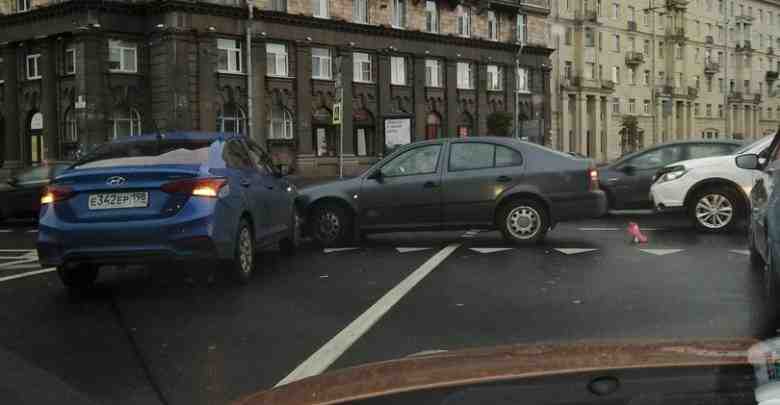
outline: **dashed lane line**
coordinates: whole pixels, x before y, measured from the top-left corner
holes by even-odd
[[[10,270],[13,267],[18,265],[27,264],[35,262],[36,263],[37,263],[39,258],[35,257],[33,258],[25,258],[20,260],[16,260],[9,262],[4,263],[0,263],[0,271],[6,270]]]
[[[343,248],[329,248],[323,249],[323,252],[327,254],[328,253],[341,252],[345,251],[349,251],[359,249],[358,247],[345,247]]]
[[[750,255],[749,250],[745,249],[731,249],[730,252],[739,254],[744,255]]]
[[[596,251],[599,249],[592,248],[554,248],[554,250],[567,255],[571,255]]]
[[[396,250],[400,253],[415,252],[427,250],[432,249],[431,247],[396,247]]]
[[[475,251],[479,253],[485,254],[486,253],[491,253],[509,250],[513,250],[513,248],[470,248],[470,250]]]
[[[11,280],[23,278],[32,276],[42,274],[56,271],[56,268],[45,268],[47,269],[38,270],[4,277],[0,277],[0,282],[10,281]]]
[[[450,244],[435,254],[364,312],[284,378],[275,386],[280,386],[295,381],[322,373],[332,364],[406,295],[411,290],[459,247],[459,244]]]
[[[640,251],[660,256],[676,253],[684,251],[684,249],[639,249]]]

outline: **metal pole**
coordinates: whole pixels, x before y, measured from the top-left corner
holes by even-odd
[[[340,90],[339,99],[340,99],[341,107],[338,112],[340,116],[339,119],[339,128],[340,133],[339,140],[339,178],[343,178],[343,152],[344,152],[343,148],[344,144],[343,121],[343,91],[344,93],[343,86]]]
[[[652,68],[650,76],[651,92],[651,107],[653,112],[652,117],[653,138],[652,143],[655,144],[658,140],[659,136],[658,131],[658,121],[660,117],[657,116],[657,110],[656,85],[655,81],[656,75],[656,58],[657,52],[656,48],[657,44],[656,38],[655,19],[655,11],[653,7],[652,0],[648,0],[648,7],[647,11],[650,13],[651,21],[652,40],[651,54],[652,52],[651,62]]]
[[[253,3],[247,1],[248,11],[248,17],[246,29],[246,40],[247,70],[246,74],[247,80],[247,107],[248,111],[247,118],[248,118],[247,125],[247,136],[252,137],[253,135],[254,120],[253,101],[253,82],[252,59],[252,35],[253,13]]]

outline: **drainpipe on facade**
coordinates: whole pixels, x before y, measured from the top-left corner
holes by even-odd
[[[252,58],[252,35],[253,13],[254,4],[249,0],[247,2],[248,12],[248,16],[246,30],[246,40],[247,70],[246,74],[247,96],[247,108],[248,112],[247,117],[247,134],[250,138],[253,137],[254,120],[253,101],[253,81]]]
[[[522,39],[519,43],[519,48],[515,58],[515,71],[516,79],[514,93],[514,120],[513,124],[514,128],[514,138],[519,138],[519,132],[518,134],[519,124],[519,88],[520,56],[522,52],[523,48],[523,43]]]
[[[651,14],[652,47],[651,48],[651,72],[650,76],[651,90],[651,96],[652,120],[652,128],[653,144],[658,143],[658,119],[661,118],[657,116],[658,108],[657,109],[656,85],[655,81],[656,77],[656,59],[657,51],[656,47],[657,45],[655,20],[656,14],[651,0],[648,0],[648,7],[647,11]]]

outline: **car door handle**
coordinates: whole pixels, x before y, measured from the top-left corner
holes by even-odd
[[[241,179],[240,184],[243,187],[249,187],[251,185],[251,181],[247,179]]]
[[[435,188],[439,185],[437,183],[432,181],[427,181],[429,182],[425,182],[423,185],[424,188]]]
[[[497,182],[502,183],[510,182],[511,180],[511,178],[507,176],[502,176],[504,175],[497,177],[496,180]]]

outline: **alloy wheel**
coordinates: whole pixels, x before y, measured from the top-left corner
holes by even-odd
[[[707,194],[700,198],[695,207],[695,215],[698,222],[703,226],[710,229],[719,229],[724,227],[730,223],[734,214],[734,208],[730,200],[726,197],[720,194]]]
[[[511,235],[515,238],[523,240],[533,238],[539,231],[541,224],[540,214],[532,207],[526,206],[518,206],[511,210],[507,217],[506,221],[507,228]]]
[[[318,222],[320,234],[328,240],[333,240],[337,239],[339,235],[341,230],[341,226],[340,221],[338,215],[332,211],[327,210],[323,212],[320,217]]]

